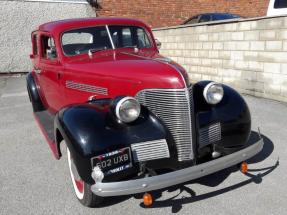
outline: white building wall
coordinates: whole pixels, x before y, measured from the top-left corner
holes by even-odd
[[[177,26],[166,28],[154,29],[155,37],[159,39],[162,43],[161,54],[171,58],[184,66],[193,82],[201,80],[211,80],[225,83],[232,86],[243,93],[287,102],[287,16],[283,17],[272,17],[268,18],[264,17],[260,18],[241,20],[237,22],[229,21],[214,23],[208,23],[186,26]]]
[[[15,72],[26,72],[31,70],[31,65],[29,55],[31,52],[31,47],[30,36],[32,31],[38,26],[46,22],[62,19],[71,18],[96,16],[96,14],[86,2],[82,0],[5,0],[0,0],[0,18],[1,16],[0,25],[0,73]]]

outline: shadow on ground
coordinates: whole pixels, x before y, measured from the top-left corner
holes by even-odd
[[[170,207],[173,214],[180,211],[183,205],[203,200],[217,196],[234,190],[252,183],[260,184],[265,176],[271,173],[275,169],[279,166],[279,159],[273,166],[257,169],[250,169],[246,175],[248,179],[241,182],[218,190],[203,194],[197,195],[193,190],[186,186],[195,183],[211,187],[215,187],[222,183],[233,172],[238,171],[238,167],[234,166],[210,175],[182,184],[174,186],[164,189],[152,192],[154,200],[153,206],[146,207],[149,208],[157,208]],[[264,145],[262,151],[252,158],[247,161],[250,164],[258,163],[264,160],[270,156],[274,150],[274,146],[272,141],[266,136],[262,135],[264,141]],[[100,207],[105,207],[122,202],[132,197],[138,198],[142,198],[142,194],[137,195],[107,198],[104,205]],[[163,195],[161,194],[166,191],[169,192],[179,191],[176,195],[168,199],[164,200],[157,200]],[[258,133],[253,131],[252,132],[249,141],[250,145],[258,140]],[[185,191],[189,195],[185,197],[185,196],[180,199],[175,198]],[[146,208],[142,203],[141,202],[140,207]],[[260,171],[262,172],[256,174],[256,172]]]

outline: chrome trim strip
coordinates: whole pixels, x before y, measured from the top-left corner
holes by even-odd
[[[77,83],[73,81],[67,80],[66,83],[66,88],[71,89],[87,92],[99,94],[104,95],[108,95],[108,89],[106,88],[96,86],[92,85],[85,84],[79,83]]]
[[[156,176],[148,177],[140,179],[117,182],[112,182],[106,183],[98,182],[91,186],[91,191],[96,195],[105,197],[108,196],[117,196],[148,192],[149,191],[156,190],[168,187],[182,183],[202,177],[219,171],[235,165],[252,157],[262,150],[264,143],[262,137],[259,141],[248,147],[244,149],[226,156],[198,165],[176,171]]]
[[[134,161],[136,162],[140,162],[150,160],[154,160],[164,158],[169,158],[170,156],[170,154],[167,143],[165,139],[161,139],[157,140],[149,141],[137,143],[132,144],[131,147],[132,152]]]
[[[115,47],[112,39],[108,25],[105,26],[108,33],[108,34],[112,47],[113,51],[115,48]]]

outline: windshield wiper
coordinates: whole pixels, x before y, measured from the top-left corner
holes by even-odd
[[[92,57],[92,54],[98,52],[105,50],[107,50],[107,47],[106,46],[104,47],[92,49],[89,49],[88,53],[89,57]]]
[[[125,46],[121,48],[138,48],[137,45],[132,45],[134,46]]]

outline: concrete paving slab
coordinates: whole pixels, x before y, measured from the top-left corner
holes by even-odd
[[[173,213],[184,214],[252,214],[286,214],[287,207],[286,203],[287,195],[287,171],[287,149],[286,145],[287,139],[287,104],[248,96],[244,96],[251,110],[253,122],[252,129],[256,132],[259,125],[265,142],[264,149],[261,153],[249,161],[251,170],[248,175],[244,175],[235,168],[231,168],[189,183],[153,193],[157,198],[154,205],[149,208],[142,208],[141,199],[132,196],[108,198],[104,206],[93,209],[84,207],[79,203],[74,195],[72,185],[70,181],[66,155],[60,161],[55,160],[33,117],[32,109],[28,97],[25,93],[25,77],[0,79],[0,203],[0,214],[107,214],[169,214]]]

